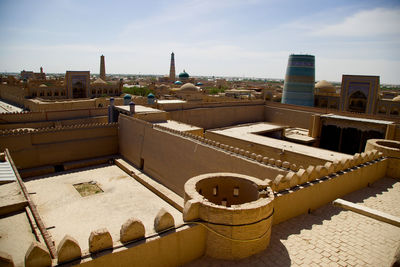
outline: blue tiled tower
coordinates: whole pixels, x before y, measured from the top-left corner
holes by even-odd
[[[283,93],[281,102],[283,103],[290,104],[306,106],[314,106],[314,95],[315,73],[315,57],[312,55],[290,55],[289,57],[285,79]]]

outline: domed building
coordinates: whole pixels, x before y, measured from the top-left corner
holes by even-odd
[[[185,84],[180,87],[180,91],[183,92],[198,92],[199,90],[200,89],[193,84],[191,83],[187,83]]]
[[[325,80],[322,80],[315,84],[315,89],[316,93],[336,93],[336,90],[334,86],[330,83]]]
[[[178,77],[179,77],[179,80],[184,81],[188,80],[190,76],[189,75],[184,69],[183,72],[180,73]]]
[[[191,83],[186,83],[180,87],[180,89],[175,91],[177,96],[178,97],[187,101],[201,101],[202,99],[202,95],[200,89],[193,84]]]
[[[336,91],[336,89],[334,85],[329,82],[325,80],[321,80],[315,84],[314,102],[314,106],[316,107],[325,108],[338,109],[339,107],[340,100],[340,96]]]

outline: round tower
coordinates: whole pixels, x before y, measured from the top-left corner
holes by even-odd
[[[228,260],[235,260],[245,258],[262,251],[269,246],[274,209],[274,193],[268,185],[268,181],[264,181],[250,176],[234,173],[211,173],[197,176],[190,179],[186,182],[184,187],[185,191],[184,199],[185,205],[183,213],[184,222],[201,224],[207,230],[206,247],[205,254],[210,257]]]
[[[290,55],[289,58],[286,73],[282,98],[282,103],[306,106],[314,106],[314,95],[315,73],[315,56],[311,55]]]

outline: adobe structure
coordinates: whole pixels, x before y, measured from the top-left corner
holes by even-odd
[[[104,81],[105,77],[93,78],[88,71],[67,71],[64,79],[52,80],[60,88],[53,91],[47,82],[30,79],[21,82],[11,77],[1,81],[0,96],[7,101],[20,104],[31,111],[0,113],[0,266],[216,266],[299,266],[303,265],[388,266],[399,260],[400,224],[400,118],[393,114],[374,114],[379,92],[379,77],[367,77],[361,83],[357,77],[347,76],[342,85],[344,102],[337,97],[337,89],[327,82],[319,82],[315,87],[315,100],[337,105],[337,109],[278,103],[272,90],[270,100],[265,99],[267,87],[258,91],[242,82],[229,82],[224,79],[200,80],[183,71],[179,76],[179,87],[171,88],[170,80],[160,82],[135,80],[137,86],[153,86],[158,99],[154,102],[154,94],[143,97],[121,94],[122,81]],[[289,71],[288,82],[306,81],[307,93],[314,94],[314,77],[299,77],[305,71]],[[205,85],[213,85],[215,90],[232,86],[227,95],[207,96]],[[313,99],[295,92],[301,87],[287,88],[286,97],[296,100]],[[376,99],[365,100],[359,91]],[[307,63],[297,63],[289,66],[311,66]],[[35,83],[44,84],[35,90]],[[96,97],[105,93],[109,97]],[[339,110],[341,102],[346,108]]]
[[[355,113],[389,116],[396,117],[400,115],[400,97],[390,92],[385,92],[380,90],[380,76],[352,75],[343,75],[340,90],[336,90],[332,84],[326,81],[321,81],[316,84],[314,103],[316,107]]]
[[[92,106],[87,104],[89,99],[99,98],[103,96],[121,96],[123,85],[122,79],[115,81],[106,81],[104,56],[102,55],[100,61],[100,77],[96,78],[91,78],[90,71],[66,71],[64,78],[59,77],[51,79],[47,79],[42,67],[40,73],[22,71],[20,75],[21,79],[19,80],[11,76],[6,82],[1,82],[0,87],[0,97],[4,100],[16,105],[32,111],[55,109],[59,106],[61,101],[69,102],[70,107],[73,99],[79,99],[80,103],[76,104],[79,108]],[[55,105],[55,108],[50,107]]]
[[[0,261],[18,266],[53,266],[66,264],[92,266],[200,266],[216,264],[285,266],[317,263],[353,265],[390,265],[400,242],[400,214],[396,200],[400,190],[400,128],[398,120],[382,121],[334,114],[329,116],[319,109],[255,100],[215,103],[166,101],[151,105],[109,103],[108,121],[90,122],[81,119],[89,118],[92,111],[78,110],[39,113],[31,112],[1,114],[0,149],[5,152],[1,155],[0,213]],[[346,123],[346,127],[374,127],[384,135],[379,139],[369,139],[361,150],[351,154],[319,148],[316,144],[324,138],[324,125],[333,121]],[[43,122],[43,128],[28,127]],[[374,194],[361,193],[372,189]],[[54,127],[44,126],[55,121]]]

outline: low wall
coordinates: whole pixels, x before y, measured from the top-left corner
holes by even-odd
[[[262,158],[257,160],[241,156],[233,152],[234,149],[224,145],[218,144],[214,144],[209,140],[187,133],[183,133],[158,126],[154,129],[152,124],[121,114],[119,117],[119,124],[120,128],[119,135],[120,154],[152,177],[156,179],[179,195],[183,197],[184,193],[184,184],[190,178],[201,174],[215,172],[233,172],[253,176],[263,180],[275,178],[277,174],[286,174],[287,170],[265,164],[261,162]],[[215,146],[224,146],[223,149]]]
[[[13,159],[18,169],[32,168],[47,165],[56,165],[65,162],[92,158],[116,154],[118,153],[118,124],[100,124],[76,125],[59,128],[49,128],[33,130],[3,131],[0,134],[0,150],[8,148]]]
[[[25,92],[22,86],[20,85],[14,85],[0,84],[0,98],[5,100],[16,105],[21,106],[24,104],[25,98]]]
[[[96,255],[89,261],[83,262],[78,266],[91,266],[95,267],[100,266],[180,266],[186,263],[188,263],[204,255],[205,251],[205,246],[206,236],[205,229],[201,226],[194,226],[185,229],[181,229],[171,233],[140,242],[136,245],[132,246],[128,245],[114,250],[110,253],[105,253],[102,255]]]
[[[381,178],[385,176],[388,164],[388,160],[381,157],[380,159],[369,162],[321,178],[308,183],[303,184],[277,193],[274,202],[275,212],[273,222],[275,224],[285,221],[289,219],[316,209],[334,200],[359,189],[365,187]]]
[[[66,99],[55,101],[56,100],[47,101],[43,101],[39,99],[24,99],[24,106],[28,109],[33,112],[50,111],[54,111],[58,110],[61,111],[65,110],[86,109],[93,109],[97,108],[106,107],[109,105],[109,98],[96,98],[92,99]],[[115,105],[123,105],[123,98],[114,97]]]
[[[0,123],[0,130],[10,129],[27,128],[44,128],[61,127],[73,125],[100,123],[107,123],[108,121],[108,116],[97,116],[95,117],[79,118],[54,121],[45,121],[33,122],[13,123],[9,123],[5,124]]]
[[[31,112],[24,112],[4,113],[0,114],[0,124],[17,123],[29,122],[48,121],[62,120],[80,118],[100,116],[106,116],[108,113],[107,108],[92,108],[90,109],[64,110],[56,111]]]
[[[313,112],[301,110],[291,109],[283,107],[279,107],[266,105],[264,110],[265,114],[265,121],[267,122],[276,123],[280,125],[287,125],[293,127],[297,127],[307,129],[310,127],[311,116],[317,112]]]
[[[387,157],[388,157],[388,161],[389,161],[387,170],[386,175],[390,177],[400,179],[400,141],[387,140],[379,139],[369,139],[366,144],[365,151],[377,150]]]
[[[176,120],[185,123],[207,129],[217,128],[229,126],[244,123],[264,121],[264,101],[250,101],[243,103],[221,103],[210,106],[210,104],[202,106],[198,106],[195,104],[190,105],[188,104],[177,104],[182,106],[172,111],[167,105],[160,107],[164,110],[169,111],[172,120]]]
[[[260,154],[267,157],[272,158],[276,160],[287,161],[298,166],[306,167],[310,165],[321,165],[325,164],[326,160],[325,160],[307,155],[289,151],[285,150],[283,154],[281,149],[264,145],[254,142],[243,140],[209,131],[205,131],[205,137],[231,146],[235,146],[248,151],[252,153]]]

